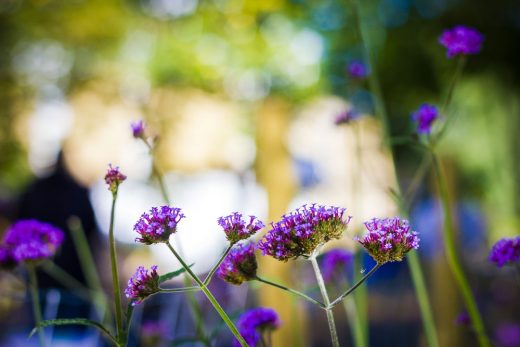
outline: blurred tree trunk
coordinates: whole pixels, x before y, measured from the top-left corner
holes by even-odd
[[[269,220],[276,220],[287,211],[287,207],[296,191],[296,181],[290,156],[286,147],[286,141],[289,122],[289,104],[281,98],[271,97],[259,105],[256,111],[257,121],[256,141],[257,145],[256,172],[258,180],[265,188],[268,194],[269,214]],[[301,301],[282,291],[273,287],[263,286],[260,292],[260,305],[273,308],[278,312],[283,323],[282,328],[273,335],[273,346],[306,346],[308,339],[304,336],[305,314]],[[261,257],[259,266],[261,275],[292,287],[291,278],[291,264],[278,261],[270,257]]]

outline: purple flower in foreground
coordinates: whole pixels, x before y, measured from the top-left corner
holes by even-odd
[[[157,272],[157,266],[152,266],[149,273],[143,266],[139,266],[136,270],[135,274],[129,279],[127,287],[125,290],[126,297],[132,301],[131,305],[134,306],[139,304],[149,296],[160,291],[159,286],[159,276]]]
[[[239,285],[246,281],[248,281],[256,278],[257,264],[254,245],[251,243],[242,243],[234,246],[219,267],[216,274],[222,279],[232,284]]]
[[[424,103],[412,114],[412,120],[417,123],[417,132],[420,134],[427,134],[431,133],[431,128],[434,122],[439,118],[439,114],[438,110],[436,106]]]
[[[350,251],[343,249],[338,248],[330,251],[324,254],[322,262],[322,274],[325,281],[331,281],[335,272],[338,268],[345,269],[353,260],[354,255]]]
[[[132,134],[134,138],[144,138],[145,129],[145,125],[143,121],[141,120],[139,120],[139,121],[131,123]]]
[[[118,187],[127,177],[119,171],[119,167],[114,167],[110,164],[109,163],[109,168],[105,176],[105,181],[108,186],[109,186],[109,190],[114,194],[118,191]]]
[[[237,327],[249,346],[255,347],[261,339],[261,334],[265,332],[269,332],[278,328],[281,324],[280,320],[277,314],[273,309],[260,307],[259,308],[251,309],[240,316],[237,323]],[[240,346],[236,340],[235,341],[235,346]]]
[[[265,227],[263,223],[254,216],[249,216],[249,222],[244,221],[242,214],[235,212],[228,216],[218,218],[218,224],[223,228],[227,238],[228,242],[234,243],[248,238],[253,235],[259,230]]]
[[[413,249],[418,249],[419,245],[419,239],[416,232],[411,229],[407,220],[396,217],[382,219],[376,218],[364,223],[368,231],[360,240],[358,237],[358,242],[363,245],[368,252],[377,263],[382,264],[395,261],[401,261],[406,253]]]
[[[445,30],[439,38],[439,43],[447,48],[447,56],[450,58],[457,55],[472,55],[477,54],[480,52],[484,38],[480,32],[473,28],[460,25],[451,29]]]
[[[263,255],[269,255],[279,260],[284,261],[301,256],[310,256],[318,246],[327,242],[333,239],[340,239],[351,218],[350,216],[345,216],[345,209],[337,207],[312,204],[311,206],[304,205],[296,210],[284,215],[281,220],[275,223],[271,223],[271,228],[259,243],[258,248],[262,250]]]
[[[135,239],[138,242],[143,243],[148,245],[156,243],[167,242],[171,234],[176,232],[179,221],[185,217],[180,208],[177,208],[166,206],[154,207],[150,210],[149,214],[145,213],[143,214],[134,226],[134,231],[135,231],[142,236]]]
[[[516,323],[503,323],[496,328],[495,338],[498,343],[499,347],[516,347],[520,346],[520,324]]]
[[[520,236],[516,236],[516,237],[508,239],[506,238],[502,239],[495,243],[489,255],[489,260],[494,263],[499,267],[501,267],[508,263],[512,263],[516,262],[520,260]]]
[[[356,119],[360,117],[359,113],[353,109],[351,108],[352,109],[342,111],[342,112],[337,115],[334,121],[335,125],[349,124],[351,122]]]
[[[49,258],[53,256],[61,245],[64,239],[64,233],[59,229],[52,225],[34,220],[21,220],[12,225],[7,231],[4,237],[4,253],[5,259],[11,258],[17,263],[28,261],[37,261]]]
[[[363,62],[359,61],[355,60],[357,61],[353,61],[348,65],[347,70],[351,78],[356,79],[362,79],[366,78],[368,74],[368,70],[366,66]]]

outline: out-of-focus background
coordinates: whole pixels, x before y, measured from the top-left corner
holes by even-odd
[[[163,202],[152,173],[152,162],[145,144],[132,138],[129,123],[144,118],[149,134],[157,139],[156,157],[174,205],[182,208],[187,216],[175,238],[198,273],[206,273],[227,244],[215,219],[234,211],[257,215],[266,222],[277,220],[283,213],[304,203],[313,202],[343,206],[355,217],[346,235],[333,246],[355,249],[352,237],[362,231],[362,222],[370,218],[394,215],[398,211],[390,192],[397,178],[406,189],[410,184],[424,152],[406,143],[393,145],[397,176],[383,140],[381,125],[373,116],[375,99],[366,82],[350,78],[346,68],[351,61],[367,61],[351,1],[253,0],[1,0],[0,5],[0,231],[18,218],[39,218],[68,230],[67,218],[78,215],[91,244],[106,288],[111,286],[107,265],[106,239],[111,199],[103,180],[108,162],[119,166],[128,177],[120,189],[115,232],[122,261],[121,279],[124,284],[137,266],[157,264],[166,272],[178,267],[166,248],[135,245],[132,225],[144,211]],[[437,40],[443,29],[459,24],[474,26],[486,36],[482,53],[470,58],[454,94],[451,112],[458,114],[440,148],[447,167],[451,193],[456,200],[460,249],[490,335],[498,345],[508,346],[502,335],[520,333],[519,290],[512,271],[495,269],[486,259],[491,243],[502,237],[518,234],[520,206],[520,136],[520,5],[519,1],[407,0],[363,0],[363,21],[377,61],[368,70],[379,77],[393,138],[401,138],[413,135],[410,113],[425,101],[440,104],[455,70],[455,61],[447,58]],[[474,346],[471,330],[455,321],[464,310],[441,251],[439,209],[434,187],[428,174],[418,188],[410,209],[411,221],[422,237],[421,254],[442,346]],[[367,284],[371,346],[421,346],[425,343],[417,304],[405,262],[385,266]],[[324,314],[276,290],[255,285],[232,288],[216,279],[214,285],[234,316],[253,304],[277,308],[284,325],[274,334],[274,346],[328,346],[329,338]],[[25,339],[33,324],[22,281],[8,273],[0,274],[0,344],[4,346],[28,346],[37,339]],[[182,296],[160,296],[137,310],[131,344],[139,346],[139,323],[159,319],[172,339],[193,329]],[[84,300],[63,289],[52,279],[42,275],[45,318],[93,314]],[[315,286],[305,262],[281,263],[261,258],[260,274],[298,288]],[[55,331],[53,345],[102,346],[102,340],[87,329]],[[62,267],[80,282],[85,282],[69,236],[60,256]],[[334,117],[353,106],[364,115],[350,125],[335,126]],[[345,312],[336,310],[341,344],[352,344]],[[219,345],[229,345],[230,338],[223,330]],[[208,320],[219,321],[210,309]],[[369,262],[353,270],[363,272]]]

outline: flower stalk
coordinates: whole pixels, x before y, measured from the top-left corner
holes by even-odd
[[[114,235],[114,229],[115,209],[117,198],[117,190],[113,194],[110,219],[109,234],[109,248],[110,252],[111,268],[113,287],[113,293],[115,305],[116,329],[117,332],[116,337],[118,343],[122,345],[122,339],[125,335],[123,332],[122,307],[121,302],[121,297],[117,259],[116,247]]]
[[[42,315],[40,306],[40,302],[38,289],[38,285],[36,272],[35,265],[31,264],[28,264],[27,268],[29,276],[29,283],[32,302],[33,313],[38,333],[40,347],[45,347],[46,343],[45,342],[45,335],[43,329],[40,325],[42,319]]]
[[[314,299],[307,295],[303,293],[285,286],[270,281],[257,276],[256,279],[258,281],[272,286],[283,290],[288,292],[299,296],[311,303],[316,305],[324,309],[326,309],[326,305],[319,301]]]

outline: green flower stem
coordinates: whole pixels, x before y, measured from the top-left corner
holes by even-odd
[[[160,288],[160,293],[177,293],[188,292],[199,291],[201,288],[197,286],[191,286],[193,287],[188,287],[178,288],[168,289]]]
[[[199,278],[184,261],[175,250],[170,243],[171,242],[166,242],[166,244],[172,253],[175,257],[181,264],[186,271],[197,284],[206,296],[213,306],[230,330],[235,337],[239,342],[242,347],[248,347],[248,345],[234,324],[215,298],[211,292],[206,286]]]
[[[326,308],[326,305],[316,300],[305,294],[298,291],[279,284],[270,281],[259,277],[257,275],[256,280],[259,280],[258,281],[272,286],[286,291],[299,296],[313,304],[314,304],[324,309]]]
[[[361,330],[361,336],[357,337],[355,336],[356,347],[368,347],[369,343],[368,328],[367,303],[367,289],[366,285],[361,285],[353,294],[353,298],[357,311],[354,324],[357,326],[356,331]],[[356,252],[354,259],[354,268],[360,268],[363,260],[362,259],[363,256],[361,252]],[[362,277],[360,272],[356,271],[354,274],[354,281],[356,282]]]
[[[465,275],[458,255],[456,250],[455,241],[454,219],[452,211],[450,207],[450,200],[445,176],[440,161],[434,152],[432,152],[432,159],[438,188],[444,216],[443,237],[445,252],[450,269],[454,276],[462,296],[478,341],[480,347],[487,347],[491,346],[490,342],[486,334],[483,322],[476,303],[475,299],[468,281]]]
[[[350,294],[357,288],[373,274],[378,268],[382,266],[382,264],[378,263],[368,272],[368,273],[349,289],[328,305],[328,308],[331,309],[341,302],[342,300]]]
[[[326,288],[318,263],[316,259],[316,254],[308,258],[311,262],[311,263],[316,276],[317,282],[326,307],[325,309],[331,337],[332,341],[332,345],[335,347],[339,347],[339,340],[337,334],[336,327],[333,314],[332,309],[329,298]]]
[[[27,268],[29,276],[29,283],[34,317],[38,332],[39,340],[40,347],[45,347],[46,343],[45,342],[45,337],[43,329],[40,325],[42,318],[38,288],[38,285],[36,272],[35,265],[29,264]]]
[[[125,335],[123,331],[122,311],[121,298],[118,269],[117,262],[116,245],[114,235],[114,229],[115,209],[117,197],[117,191],[113,195],[110,219],[109,234],[109,247],[110,251],[111,267],[113,287],[113,292],[115,304],[116,328],[117,333],[116,338],[120,345],[122,340]]]
[[[203,284],[207,286],[210,282],[214,274],[217,270],[220,265],[224,260],[231,250],[233,246],[233,244],[230,244],[218,261],[211,270],[204,281]]]
[[[80,297],[86,300],[90,300],[93,296],[90,290],[86,287],[79,281],[68,273],[63,269],[51,261],[46,261],[41,264],[41,269],[54,279],[59,282],[66,287],[74,291]]]
[[[356,347],[363,347],[367,346],[367,342],[365,339],[364,328],[360,318],[355,299],[354,297],[347,297],[343,302],[344,309],[349,321],[350,330]]]

